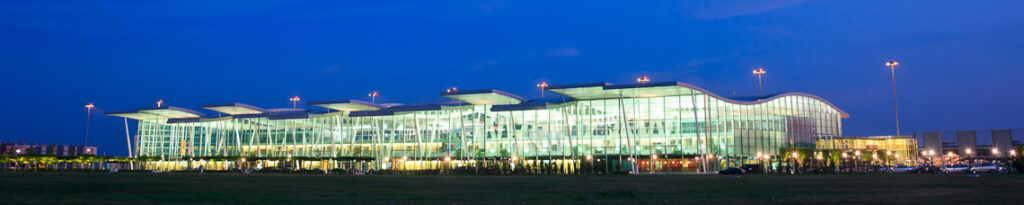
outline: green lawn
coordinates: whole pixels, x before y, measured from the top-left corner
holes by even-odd
[[[411,204],[555,204],[584,203],[656,203],[662,204],[699,203],[872,203],[939,203],[976,204],[988,202],[1007,204],[1024,202],[1024,175],[983,175],[979,178],[968,178],[963,175],[887,175],[747,175],[737,178],[722,176],[677,175],[637,176],[370,176],[235,174],[152,173],[0,173],[0,202],[5,203],[194,203],[274,203]]]

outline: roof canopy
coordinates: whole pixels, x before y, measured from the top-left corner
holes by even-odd
[[[266,112],[264,109],[249,105],[238,103],[225,103],[221,104],[211,104],[199,106],[202,108],[212,110],[219,112],[224,113],[231,115],[246,114],[258,114]]]
[[[692,89],[690,85],[678,82],[666,82],[635,84],[628,84],[614,85],[603,82],[591,83],[550,86],[548,90],[576,99],[603,99],[625,97],[652,97],[663,96],[682,95],[699,94],[704,92],[702,90]]]
[[[130,110],[132,111],[118,111],[106,112],[106,115],[111,116],[121,117],[133,119],[138,120],[146,120],[161,119],[166,118],[159,115],[144,113],[139,113],[139,112],[135,110]]]
[[[571,104],[575,101],[571,98],[559,96],[554,96],[552,97],[534,99],[518,104],[496,105],[492,106],[491,111],[505,111],[528,110],[535,110],[544,109],[555,108]]]
[[[385,106],[378,105],[368,102],[356,100],[331,100],[329,101],[319,101],[311,102],[307,103],[308,105],[326,108],[339,111],[366,111],[379,110]]]
[[[471,104],[484,104],[491,105],[514,104],[522,103],[525,99],[510,93],[493,89],[485,89],[483,90],[470,90],[462,91],[442,92],[441,96],[457,100]]]
[[[594,99],[628,98],[688,95],[705,94],[714,98],[733,103],[742,104],[757,104],[773,100],[774,99],[786,96],[803,96],[813,98],[821,101],[837,110],[844,119],[849,116],[847,113],[825,100],[813,95],[802,93],[787,93],[748,97],[730,98],[723,97],[715,94],[696,86],[680,82],[662,82],[635,84],[628,84],[614,85],[603,82],[591,83],[550,86],[548,90],[575,99],[583,100]]]
[[[763,103],[787,96],[804,96],[819,100],[839,111],[844,118],[849,115],[820,97],[803,93],[786,93],[758,96],[736,97],[722,97],[696,86],[679,82],[658,82],[614,85],[606,82],[560,85],[552,85],[546,90],[560,94],[567,98],[536,99],[528,101],[518,96],[504,91],[493,89],[455,91],[441,92],[440,96],[457,100],[462,103],[451,102],[447,103],[414,105],[378,104],[357,100],[337,100],[308,102],[308,105],[339,111],[346,111],[349,117],[391,115],[419,111],[461,109],[467,109],[475,105],[494,105],[490,110],[497,111],[530,110],[556,108],[576,100],[585,100],[627,98],[638,98],[671,96],[705,95],[732,103],[748,105]],[[206,104],[200,107],[231,115],[234,118],[268,117],[272,119],[285,119],[306,118],[311,115],[338,115],[331,113],[322,113],[301,109],[266,109],[239,103]],[[142,120],[167,119],[180,119],[175,121],[188,122],[183,118],[200,118],[206,114],[182,108],[167,106],[161,107],[140,108],[134,111],[108,112],[107,115]]]
[[[108,112],[107,115],[113,116],[124,117],[139,120],[166,119],[193,118],[197,118],[205,116],[205,114],[195,111],[183,108],[168,106],[156,107],[140,108],[135,111],[122,111]]]

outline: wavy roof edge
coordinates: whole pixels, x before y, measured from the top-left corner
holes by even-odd
[[[820,101],[838,111],[843,118],[848,118],[849,114],[828,101],[818,96],[801,92],[788,92],[754,96],[724,97],[694,85],[676,81],[625,84],[613,84],[606,82],[583,83],[556,85],[549,86],[546,90],[554,92],[563,96],[560,102],[555,98],[526,99],[504,91],[493,89],[470,90],[449,92],[441,92],[441,97],[448,97],[456,95],[479,94],[496,94],[521,101],[514,104],[500,104],[492,105],[491,111],[509,111],[543,109],[550,108],[550,105],[556,105],[585,99],[577,99],[572,96],[555,90],[582,88],[599,88],[603,90],[620,90],[640,88],[675,87],[682,87],[706,94],[720,100],[735,104],[752,105],[766,103],[787,96],[799,96],[808,97]],[[357,100],[327,100],[323,101],[309,101],[307,105],[316,106],[339,103],[348,103],[376,107],[380,110],[348,111],[350,117],[393,115],[400,112],[442,110],[446,107],[460,107],[471,103],[442,103],[418,105],[385,106],[378,104]],[[161,107],[146,107],[131,111],[112,111],[105,114],[120,117],[146,110],[168,109],[198,115],[202,117],[207,115],[203,113],[183,108],[168,106]],[[258,109],[265,112],[273,112],[277,109],[265,109],[241,103],[202,104],[201,108],[220,106],[237,106]],[[239,114],[234,117],[243,118],[262,116],[271,116],[267,114]],[[311,113],[307,111],[303,113],[307,116],[320,113]],[[290,115],[301,114],[295,113]]]
[[[721,96],[715,93],[694,85],[677,81],[669,81],[665,82],[638,83],[626,84],[613,84],[605,82],[585,83],[558,85],[552,85],[547,89],[569,97],[575,97],[553,90],[561,90],[579,88],[595,88],[599,87],[603,90],[619,90],[639,88],[648,88],[673,86],[691,89],[711,96],[717,99],[736,104],[751,105],[765,103],[781,97],[792,96],[802,96],[812,98],[820,101],[831,107],[839,112],[843,118],[848,118],[849,114],[828,101],[818,96],[801,92],[789,92],[760,96],[757,98],[732,98]]]

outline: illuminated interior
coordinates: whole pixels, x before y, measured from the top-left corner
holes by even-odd
[[[247,167],[277,166],[281,158],[302,158],[306,160],[287,166],[326,169],[344,168],[367,169],[423,170],[462,167],[536,170],[607,172],[622,170],[696,171],[700,169],[715,170],[757,162],[756,153],[778,157],[782,148],[816,149],[816,142],[842,137],[842,119],[849,115],[822,99],[809,94],[791,93],[745,97],[722,97],[685,83],[664,82],[615,85],[604,83],[552,85],[546,90],[563,95],[553,98],[527,100],[499,90],[477,90],[446,92],[440,95],[463,102],[422,106],[390,106],[354,100],[310,102],[320,110],[290,109],[263,109],[238,103],[218,104],[203,107],[225,116],[206,117],[201,113],[171,107],[107,113],[139,121],[133,148],[136,156],[161,158],[160,166],[182,168],[195,167],[197,159],[221,157],[248,158]],[[213,160],[206,168],[227,167],[219,162]]]

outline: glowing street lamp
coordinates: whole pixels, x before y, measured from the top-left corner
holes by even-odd
[[[294,97],[288,99],[293,103],[293,109],[297,108],[296,107],[297,102],[301,100],[298,96],[294,96]]]
[[[540,88],[541,96],[543,99],[544,95],[544,92],[547,87],[549,87],[549,86],[546,82],[542,82],[536,85],[539,89]]]
[[[759,95],[762,94],[762,75],[767,73],[766,72],[763,68],[758,68],[758,69],[753,71],[753,74],[756,74],[758,77],[758,81]]]
[[[88,145],[89,130],[90,126],[91,116],[91,109],[95,107],[93,103],[90,103],[84,106],[87,108],[87,123],[85,137],[85,145]]]
[[[589,154],[585,156],[586,160],[590,161],[591,159],[592,161],[593,156]]]
[[[884,64],[889,67],[890,67],[892,76],[892,87],[893,91],[894,107],[894,113],[896,124],[896,131],[897,136],[900,136],[900,130],[898,112],[898,107],[895,83],[895,72],[894,67],[900,64],[896,61],[889,61]]]
[[[823,156],[820,154],[819,153],[816,157],[817,161],[817,165],[816,163],[817,166],[821,166],[822,162],[821,164],[821,160],[823,159]]]
[[[458,92],[457,87],[453,87],[446,89],[445,92],[447,93]],[[456,100],[455,98],[451,98],[452,102],[455,102]]]
[[[375,104],[375,99],[378,95],[378,92],[376,91],[373,92],[368,94],[369,97],[371,97],[371,102]]]
[[[640,78],[635,79],[639,82],[639,83],[644,84],[650,81],[650,79],[646,76],[644,76]]]
[[[163,103],[163,100],[162,99],[158,99],[160,100],[156,101],[157,107],[161,107]]]

